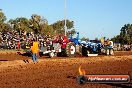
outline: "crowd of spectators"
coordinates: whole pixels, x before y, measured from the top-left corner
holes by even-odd
[[[15,50],[25,49],[30,47],[34,38],[37,38],[39,42],[40,47],[43,46],[47,46],[45,44],[49,42],[47,41],[51,39],[50,35],[43,36],[40,34],[36,35],[32,32],[26,33],[28,32],[19,32],[12,30],[14,31],[8,32],[0,32],[0,49],[17,49]]]

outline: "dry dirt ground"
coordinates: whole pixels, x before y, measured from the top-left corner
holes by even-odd
[[[79,85],[76,80],[76,78],[79,74],[78,70],[79,66],[83,66],[82,67],[86,72],[86,74],[98,74],[96,75],[103,74],[130,74],[128,75],[132,76],[132,52],[116,52],[114,56],[107,56],[89,57],[67,58],[61,57],[57,58],[51,58],[53,59],[43,57],[39,57],[39,63],[33,64],[35,63],[32,63],[31,57],[19,55],[18,53],[11,53],[3,52],[5,53],[0,53],[0,88],[125,88],[132,87],[132,85],[131,83],[125,84],[95,84],[91,83],[83,85]],[[25,64],[25,60],[27,60],[28,58],[29,64],[27,61]]]

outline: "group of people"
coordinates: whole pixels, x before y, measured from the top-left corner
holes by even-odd
[[[26,33],[28,32],[18,32],[13,30],[9,32],[0,32],[0,49],[20,49],[20,48],[24,49],[28,47],[32,42],[34,38],[37,38],[40,43],[42,44],[42,41],[43,43],[45,38],[47,42],[47,37],[48,39],[49,35],[44,36],[40,35],[42,34],[36,35],[32,32]]]
[[[36,35],[32,32],[28,32],[28,33],[24,31],[19,32],[17,31],[11,30],[13,31],[8,32],[10,31],[6,32],[0,32],[0,49],[13,49],[17,50],[24,49],[28,48],[31,49],[32,53],[32,56],[33,62],[37,62],[37,55],[39,51],[38,52],[39,48],[41,51],[45,45],[46,46],[48,42],[49,44],[51,39],[50,35],[46,35],[46,36],[40,34]]]
[[[35,36],[31,33],[28,33],[28,34],[25,32],[18,32],[13,30],[9,32],[0,32],[0,49],[18,49],[26,47],[23,45],[27,45],[25,44],[28,43],[30,40],[31,36]]]

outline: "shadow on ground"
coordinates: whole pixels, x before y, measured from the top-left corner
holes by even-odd
[[[24,52],[26,53],[17,52],[18,55],[26,56],[31,57],[31,52]]]

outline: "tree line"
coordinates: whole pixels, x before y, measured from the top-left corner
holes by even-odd
[[[116,36],[113,38],[112,39],[114,42],[124,44],[132,44],[132,24],[125,24],[122,28],[121,26],[120,34]]]
[[[2,11],[2,9],[0,9],[0,32],[9,32],[13,30],[18,32],[20,33],[24,31],[28,32],[32,32],[37,35],[37,34],[46,35],[54,35],[52,36],[57,35],[64,34],[65,29],[64,31],[65,20],[61,20],[54,22],[56,23],[50,24],[49,25],[48,20],[41,16],[36,14],[32,14],[30,18],[29,19],[25,17],[18,17],[14,19],[9,19],[7,22],[7,19],[5,15]],[[132,44],[132,24],[126,24],[122,27],[121,28],[120,33],[121,34],[117,35],[111,39],[114,42],[124,44]],[[73,36],[76,32],[76,31],[74,27],[74,21],[68,20],[67,18],[66,23],[67,21],[66,27],[67,25],[67,35],[72,34]],[[84,37],[82,38],[81,39],[81,40],[88,41],[89,41],[89,38],[85,37]]]
[[[20,33],[21,32],[26,31],[28,34],[28,32],[32,32],[37,35],[37,34],[48,35],[53,35],[64,34],[64,28],[65,20],[61,20],[54,22],[56,23],[50,24],[49,25],[48,20],[41,16],[36,14],[32,14],[30,19],[29,19],[25,17],[18,17],[14,19],[9,19],[7,22],[7,19],[5,15],[0,8],[0,32],[8,32],[14,30]],[[76,30],[74,28],[74,21],[68,20],[67,18],[66,23],[67,21],[66,27],[67,25],[67,36],[70,33],[75,34],[76,32]]]

